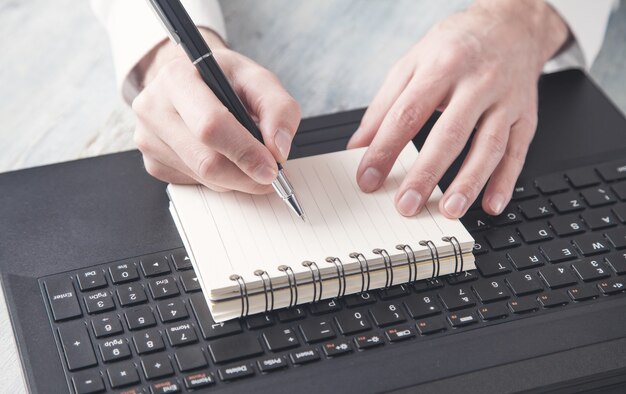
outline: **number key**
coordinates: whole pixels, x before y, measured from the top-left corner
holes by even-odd
[[[119,286],[117,292],[117,296],[121,306],[129,306],[139,304],[147,301],[147,297],[144,290],[143,286],[139,283],[134,283],[122,286]]]
[[[109,268],[109,272],[112,282],[116,284],[137,280],[139,277],[136,267],[134,263],[130,262],[131,263],[125,263],[114,265]]]
[[[382,303],[374,306],[370,309],[370,313],[376,325],[380,327],[383,327],[403,322],[406,320],[401,311],[400,310],[400,304],[391,303],[387,304],[382,304]]]
[[[468,307],[475,305],[475,302],[471,294],[471,290],[467,287],[456,287],[454,288],[447,288],[443,290],[439,293],[439,296],[442,301],[444,306],[450,311],[452,311]]]
[[[137,354],[143,354],[152,352],[164,349],[165,347],[162,337],[160,333],[157,329],[152,329],[142,332],[138,333],[133,336],[133,340]]]
[[[510,298],[506,290],[506,287],[502,281],[494,280],[490,282],[485,281],[478,283],[473,286],[475,292],[482,303],[487,303],[505,299]]]
[[[586,282],[605,278],[610,276],[609,272],[607,268],[602,261],[594,259],[589,259],[583,261],[572,264],[572,267],[581,279]]]
[[[427,295],[418,295],[410,298],[404,301],[406,308],[413,319],[417,319],[434,315],[441,313],[441,309],[436,303],[433,296]]]
[[[577,283],[576,279],[569,269],[565,266],[553,266],[551,267],[547,267],[540,270],[539,273],[542,278],[547,285],[552,289],[566,286],[571,285]]]
[[[88,312],[90,314],[98,313],[110,310],[115,309],[115,304],[110,294],[106,291],[101,291],[89,294],[84,297],[85,304]]]
[[[344,311],[339,315],[335,317],[336,322],[340,330],[343,335],[348,335],[363,331],[368,330],[372,327],[363,312],[359,311]]]
[[[123,330],[119,317],[115,314],[110,314],[105,316],[101,316],[92,320],[92,327],[96,338],[99,338],[107,336],[121,333]]]
[[[180,294],[180,293],[174,279],[170,277],[156,279],[149,281],[149,286],[152,296],[155,300],[160,299],[171,297]]]
[[[534,293],[543,290],[543,288],[537,279],[531,274],[527,273],[528,274],[513,274],[507,277],[506,281],[513,292],[518,296]]]

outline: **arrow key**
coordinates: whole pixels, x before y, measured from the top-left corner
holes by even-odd
[[[192,268],[192,263],[185,249],[181,249],[172,253],[171,256],[176,270],[186,270]]]
[[[151,277],[160,275],[171,272],[168,262],[166,257],[162,255],[153,255],[151,256],[143,257],[140,264],[145,277]]]
[[[180,280],[183,286],[184,292],[189,293],[199,291],[201,291],[201,287],[197,276],[194,270],[188,270],[180,273]]]

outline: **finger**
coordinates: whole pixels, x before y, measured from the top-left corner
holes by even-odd
[[[519,120],[512,126],[506,150],[502,159],[494,171],[487,185],[482,202],[483,209],[490,215],[496,215],[500,214],[511,199],[512,193],[520,173],[521,173],[530,144],[535,134],[537,122],[536,117],[536,112],[528,118]]]
[[[469,137],[479,118],[487,106],[485,101],[478,98],[479,94],[473,90],[462,90],[452,96],[450,103],[435,124],[424,144],[416,161],[405,178],[396,196],[396,206],[399,212],[406,216],[415,215],[422,207],[443,175],[465,146]],[[463,200],[456,200],[455,205],[460,206],[459,210],[464,210],[468,202]]]
[[[181,172],[162,163],[154,158],[144,155],[143,158],[145,168],[148,173],[159,180],[169,183],[180,184],[193,184],[197,183],[194,179]]]
[[[413,75],[413,68],[407,66],[401,61],[391,69],[382,86],[368,107],[364,115],[358,128],[350,139],[347,145],[348,149],[363,147],[369,145],[382,124],[384,117],[410,81]]]
[[[175,61],[163,67],[168,74],[165,83],[166,94],[171,98],[172,104],[188,128],[198,141],[210,147],[225,156],[234,163],[246,174],[258,183],[269,184],[276,179],[277,173],[276,161],[266,147],[252,136],[221,103],[206,84],[200,81],[200,77],[195,69],[191,70],[184,67],[194,67],[190,65],[177,65]]]
[[[450,218],[458,218],[464,215],[467,209],[475,200],[502,158],[506,149],[511,125],[510,117],[504,109],[485,112],[483,116],[477,131],[474,136],[470,149],[458,173],[439,203],[439,209],[444,215]]]
[[[283,162],[287,160],[291,147],[291,143],[300,122],[301,114],[300,108],[297,103],[282,86],[278,79],[270,72],[257,65],[253,64],[238,72],[233,81],[233,85],[250,111],[259,121],[259,128],[263,136],[264,142],[277,162]]]
[[[379,188],[389,172],[399,153],[421,128],[437,106],[444,98],[448,90],[448,85],[443,83],[436,86],[424,85],[416,75],[411,81],[385,116],[380,127],[363,157],[357,172],[357,178],[360,188],[367,193]]]

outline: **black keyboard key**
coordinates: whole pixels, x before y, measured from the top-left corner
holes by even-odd
[[[371,293],[367,292],[362,292],[364,293],[353,294],[345,296],[343,299],[345,303],[348,308],[352,308],[370,304],[374,303],[376,301],[374,297]]]
[[[289,355],[292,363],[295,365],[300,365],[316,361],[320,359],[320,356],[316,349],[310,347],[310,349],[294,351]]]
[[[525,201],[520,203],[519,207],[522,213],[526,218],[530,220],[552,216],[554,212],[553,211],[550,205],[546,200],[542,199],[533,199],[535,200]]]
[[[404,322],[406,320],[401,311],[401,304],[397,303],[379,303],[370,308],[370,314],[375,324],[379,327],[383,327]]]
[[[171,346],[181,346],[197,342],[198,339],[194,327],[189,323],[183,323],[167,327],[166,332],[169,342]]]
[[[476,304],[471,294],[471,290],[467,287],[449,287],[451,288],[446,288],[439,293],[439,297],[447,310],[452,311],[473,306]]]
[[[346,354],[352,351],[352,346],[350,342],[346,340],[338,340],[331,342],[325,343],[322,347],[324,352],[327,357],[333,357]]]
[[[610,251],[608,241],[599,234],[587,234],[582,236],[581,236],[574,239],[574,243],[580,252],[585,256],[591,256],[608,252]]]
[[[504,284],[501,280],[493,280],[491,281],[481,281],[477,283],[472,286],[477,295],[479,299],[482,303],[488,303],[503,300],[509,298],[509,295]]]
[[[604,180],[609,182],[624,179],[626,179],[626,165],[625,160],[621,159],[610,163],[599,165],[601,166],[595,167]]]
[[[533,222],[531,223],[526,223],[519,226],[518,230],[525,242],[530,243],[540,242],[550,240],[554,238],[550,229],[546,222]]]
[[[616,253],[605,257],[606,262],[608,263],[617,275],[621,275],[626,274],[626,253]]]
[[[306,313],[302,307],[294,307],[290,308],[284,308],[277,311],[277,316],[280,322],[287,322],[302,319],[306,317]]]
[[[130,283],[132,284],[122,285],[117,288],[117,295],[120,305],[125,307],[143,303],[147,301],[147,297],[145,291],[143,287],[140,283]]]
[[[607,188],[601,186],[583,190],[582,189],[581,194],[589,206],[593,207],[597,207],[611,204],[617,201],[614,196],[609,192]]]
[[[492,253],[480,257],[475,260],[475,264],[477,268],[480,272],[482,276],[487,277],[495,276],[505,274],[511,272],[508,260],[505,255]]]
[[[452,285],[470,282],[476,280],[479,276],[477,270],[469,270],[465,271],[455,274],[450,274],[446,276],[447,282]]]
[[[507,310],[505,306],[501,304],[494,304],[482,306],[478,309],[478,313],[483,320],[488,321],[499,319],[508,316]]]
[[[595,298],[598,296],[598,290],[590,285],[579,285],[568,289],[568,294],[572,300],[577,301],[583,301]]]
[[[407,325],[402,325],[404,326],[399,326],[391,328],[385,329],[385,335],[390,342],[397,342],[409,339],[415,337],[416,335],[415,329]]]
[[[211,341],[208,346],[209,353],[215,363],[224,363],[256,356],[263,354],[263,350],[256,336],[240,334],[236,336],[221,338]]]
[[[126,263],[122,263],[113,265],[109,268],[109,272],[111,279],[114,284],[118,284],[133,281],[139,279],[139,275],[136,268],[135,264],[131,262]]]
[[[605,232],[605,235],[611,243],[614,248],[619,250],[626,248],[626,227],[621,227],[617,229],[613,229]]]
[[[121,333],[123,332],[123,328],[118,315],[114,314],[109,314],[111,315],[102,316],[95,318],[91,321],[94,334],[96,338],[100,338]]]
[[[384,345],[384,339],[380,335],[373,333],[375,334],[365,334],[359,335],[354,338],[354,342],[357,348],[362,350],[363,349],[371,348],[377,346]]]
[[[447,319],[449,323],[453,328],[457,328],[469,325],[478,322],[478,320],[472,312],[468,311],[463,311],[457,312],[448,315]]]
[[[516,206],[514,205],[508,205],[503,211],[500,215],[492,217],[491,218],[492,223],[496,226],[504,226],[521,222],[521,218]]]
[[[522,249],[511,251],[507,253],[510,260],[513,264],[517,270],[522,270],[540,266],[544,265],[545,261],[538,251],[526,248],[522,248]]]
[[[401,284],[403,285],[397,285],[386,289],[382,289],[378,290],[379,297],[383,300],[388,300],[397,298],[405,296],[410,293],[408,285]]]
[[[558,288],[575,284],[577,280],[567,266],[552,266],[543,268],[539,272],[540,276],[546,284],[546,285],[552,289]]]
[[[602,279],[610,276],[609,270],[604,264],[602,260],[591,259],[588,259],[572,264],[572,267],[577,274],[583,281],[587,282]]]
[[[573,187],[577,188],[581,188],[596,185],[600,183],[600,180],[595,172],[592,168],[589,167],[585,168],[581,168],[567,171],[566,176]]]
[[[98,292],[89,294],[82,298],[84,298],[85,305],[88,313],[91,314],[99,313],[115,309],[115,304],[112,297],[110,293],[106,291],[100,291]]]
[[[83,316],[81,310],[71,278],[68,276],[60,276],[58,277],[46,279],[44,283],[52,312],[55,321],[59,321]]]
[[[565,216],[558,216],[550,219],[549,222],[551,226],[554,231],[558,236],[563,237],[582,233],[586,231],[585,227],[582,222],[580,218],[576,215],[569,215]]]
[[[189,390],[195,390],[207,387],[215,384],[215,379],[212,373],[208,372],[197,372],[184,377],[184,381],[185,387]]]
[[[76,275],[79,285],[80,291],[87,291],[96,289],[107,286],[107,282],[106,277],[104,273],[101,269],[94,269],[92,270],[84,271]]]
[[[137,371],[134,364],[130,361],[128,362],[115,364],[107,369],[107,374],[109,378],[109,382],[112,388],[118,388],[130,385],[139,383],[140,379]]]
[[[523,181],[518,181],[514,188],[512,196],[512,200],[521,200],[536,197],[538,194],[537,190],[531,184],[531,182]]]
[[[180,294],[177,286],[175,280],[171,277],[164,278],[154,279],[149,282],[149,286],[152,296],[155,300],[172,297]]]
[[[405,300],[404,303],[408,312],[412,318],[417,319],[434,315],[441,313],[441,309],[439,307],[436,303],[434,297],[429,295],[420,295],[416,296],[413,296]]]
[[[300,346],[298,338],[293,329],[281,327],[270,329],[265,331],[262,336],[267,346],[270,351],[275,352]]]
[[[334,299],[321,300],[321,301],[309,304],[309,310],[311,314],[316,315],[320,315],[328,313],[335,312],[341,309],[341,306],[337,300],[333,298]]]
[[[509,229],[499,229],[493,230],[485,234],[485,238],[493,250],[500,250],[514,247],[519,246],[521,242],[516,232]]]
[[[620,223],[618,221],[608,209],[600,210],[588,211],[581,214],[581,217],[587,225],[592,231],[616,226]]]
[[[304,339],[308,343],[313,343],[328,339],[334,338],[336,335],[331,322],[330,319],[308,319],[300,325],[300,330]]]
[[[611,188],[615,194],[620,200],[625,201],[626,201],[626,181],[622,181],[624,182],[617,183],[612,185]]]
[[[557,195],[550,198],[550,200],[556,211],[562,214],[567,213],[578,211],[585,209],[585,205],[582,199],[578,193],[575,193],[566,193]]]
[[[622,223],[626,223],[626,204],[620,204],[622,205],[614,206],[612,207],[612,211],[616,216]]]
[[[224,322],[216,323],[213,319],[211,315],[207,304],[202,293],[194,293],[189,299],[193,310],[199,324],[202,335],[204,339],[211,339],[223,336],[231,335],[242,332],[241,324],[239,320],[231,320]]]
[[[149,306],[144,306],[128,310],[125,312],[125,316],[126,320],[129,330],[136,330],[149,327],[156,325],[156,321],[151,309]]]
[[[58,331],[66,361],[69,370],[72,371],[96,365],[97,361],[89,336],[86,326],[81,320],[70,324],[66,324],[59,327]]]
[[[192,268],[192,263],[187,253],[184,249],[182,249],[172,253],[171,255],[174,266],[176,270],[186,270]]]
[[[150,394],[162,394],[177,393],[181,392],[182,388],[176,380],[167,380],[155,383],[150,386]]]
[[[486,229],[491,227],[491,222],[487,214],[481,210],[473,210],[468,212],[460,219],[461,221],[468,231],[478,231]]]
[[[569,189],[569,186],[562,174],[551,174],[538,177],[535,181],[537,188],[544,194],[552,194],[565,191]]]
[[[526,274],[519,273],[515,274],[512,274],[507,277],[506,281],[513,292],[517,296],[521,296],[538,292],[543,290],[541,284],[537,278],[533,275],[529,273]]]
[[[258,314],[246,317],[245,322],[248,329],[258,329],[267,327],[273,325],[274,323],[272,316],[269,314]]]
[[[180,349],[175,352],[175,358],[178,369],[182,372],[190,371],[201,368],[206,367],[208,364],[205,356],[203,351],[198,347],[187,347]]]
[[[229,381],[252,376],[254,375],[254,369],[250,365],[246,364],[240,364],[232,366],[221,368],[217,371],[219,376],[222,381]]]
[[[151,355],[147,355],[142,357],[141,362],[142,367],[145,377],[149,380],[156,379],[168,376],[174,374],[174,370],[171,364],[169,357],[165,354],[155,354]]]
[[[146,256],[141,258],[140,265],[143,273],[145,277],[152,277],[162,275],[166,273],[170,273],[171,271],[166,257],[157,253],[156,255]]]
[[[181,273],[179,277],[182,284],[183,288],[186,293],[196,292],[201,290],[201,286],[194,270],[188,270]]]
[[[257,360],[257,366],[261,372],[270,372],[285,368],[287,367],[287,362],[284,357],[280,356],[275,356]]]
[[[550,308],[565,305],[569,303],[570,299],[565,293],[561,292],[548,292],[550,293],[545,293],[537,297],[537,299],[543,308]]]
[[[348,335],[368,330],[372,327],[363,312],[359,311],[351,311],[344,311],[337,315],[335,319],[340,331],[344,335]]]
[[[127,342],[125,338],[121,337],[106,340],[100,344],[100,353],[104,362],[116,361],[130,357],[131,355],[130,349]]]
[[[144,354],[162,350],[166,347],[165,346],[160,331],[156,329],[150,329],[133,335],[133,340],[137,354]]]
[[[73,385],[76,392],[76,394],[91,394],[100,393],[105,391],[105,387],[101,376],[98,370],[88,370],[75,374],[72,378]]]
[[[521,314],[526,313],[533,312],[538,310],[538,306],[535,300],[531,297],[525,297],[527,298],[522,298],[515,300],[510,301],[508,304],[509,309],[515,314]]]
[[[446,326],[443,320],[437,317],[433,317],[429,318],[423,319],[417,321],[416,324],[418,331],[421,335],[427,335],[439,332],[446,330]]]
[[[415,291],[419,293],[422,292],[438,289],[443,287],[444,285],[440,279],[436,278],[432,279],[428,279],[422,280],[415,282],[413,286]]]
[[[626,279],[623,277],[619,278],[615,278],[611,279],[603,280],[598,284],[598,286],[603,294],[607,295],[611,295],[623,292],[626,290]]]
[[[542,245],[540,248],[544,256],[552,263],[557,263],[574,259],[578,257],[575,249],[572,244],[565,240],[559,240]]]
[[[474,239],[474,243],[472,251],[472,253],[476,256],[484,254],[488,252],[488,247],[485,240],[481,235],[477,235],[473,234]]]
[[[163,323],[166,323],[188,318],[189,316],[185,305],[181,299],[175,299],[175,300],[160,302],[157,306],[157,310],[160,318]]]

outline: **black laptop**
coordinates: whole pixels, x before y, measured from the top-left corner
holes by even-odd
[[[0,273],[29,391],[39,393],[301,392],[363,393],[402,390],[428,392],[592,391],[625,392],[626,381],[626,119],[581,71],[569,71],[543,77],[540,83],[539,127],[512,201],[502,215],[490,218],[476,205],[462,220],[476,240],[476,270],[221,323],[214,323],[167,207],[166,185],[150,177],[143,168],[140,152],[134,151],[0,174]],[[293,158],[343,149],[364,111],[357,110],[304,120],[294,141]],[[414,142],[419,148],[437,116],[433,117]],[[460,164],[458,160],[440,186],[445,189]]]

